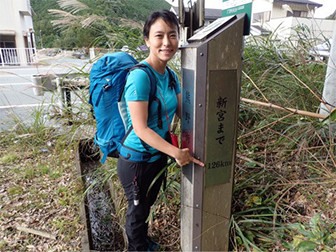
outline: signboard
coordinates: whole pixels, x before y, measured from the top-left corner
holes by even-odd
[[[208,105],[207,111],[208,109],[207,132],[207,143],[205,175],[205,187],[228,183],[229,183],[231,178],[231,174],[233,151],[233,142],[236,141],[235,136],[235,125],[234,123],[237,111],[237,103],[236,99],[237,95],[237,70],[218,70],[209,72],[209,83],[211,83],[208,88],[209,92]]]
[[[245,20],[244,29],[244,35],[249,35],[250,33],[251,16],[252,10],[252,0],[223,0],[222,7],[222,17],[233,16],[231,15],[239,14],[243,14],[243,13],[247,14],[247,19]]]
[[[202,28],[197,31],[196,30],[196,34],[189,38],[188,41],[189,42],[203,41],[204,40],[212,35],[216,32],[221,29],[228,23],[235,18],[231,16],[229,17],[225,17],[219,18],[210,24],[210,25],[202,27]]]
[[[194,71],[189,69],[183,69],[183,77],[184,79],[182,93],[183,91],[182,97],[183,101],[182,122],[182,129],[181,140],[182,148],[189,148],[190,152],[194,152],[194,144],[193,139],[194,129],[193,124],[194,126],[194,92],[195,94],[194,85]],[[191,182],[192,178],[192,165],[190,164],[184,168],[186,178],[188,178]]]

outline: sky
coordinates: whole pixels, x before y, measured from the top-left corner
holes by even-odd
[[[333,13],[336,9],[336,0],[311,0],[314,2],[318,3],[323,4],[323,6],[317,9],[315,13],[315,17],[318,18],[323,18],[328,16]]]
[[[328,16],[333,13],[336,9],[336,0],[309,0],[318,3],[323,4],[323,6],[317,9],[315,13],[315,18],[324,18]],[[205,0],[205,7],[208,8],[217,8],[222,1],[223,0]],[[167,2],[173,2],[174,5],[177,5],[178,1],[179,0],[167,0]],[[184,0],[185,3],[189,1],[190,0]],[[192,0],[194,1],[196,0]]]

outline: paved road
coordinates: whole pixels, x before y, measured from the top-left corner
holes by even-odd
[[[46,113],[46,108],[50,108],[51,103],[56,104],[61,102],[60,95],[55,95],[55,93],[45,92],[43,96],[35,96],[31,75],[36,74],[64,74],[77,71],[76,69],[82,69],[87,73],[92,65],[86,60],[70,59],[60,58],[55,58],[44,62],[48,65],[40,65],[20,67],[0,67],[0,131],[10,129],[14,127],[16,123],[14,118],[17,118],[25,123],[31,123],[34,117],[33,116],[34,111],[44,109],[44,113]]]

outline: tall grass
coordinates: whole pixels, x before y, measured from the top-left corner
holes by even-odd
[[[242,102],[240,107],[238,144],[233,209],[231,245],[234,250],[289,250],[335,248],[336,242],[330,243],[331,235],[335,230],[335,226],[329,227],[331,231],[324,240],[314,240],[310,234],[292,223],[298,223],[309,226],[309,221],[318,213],[324,215],[324,220],[318,219],[321,223],[334,221],[333,212],[333,206],[327,206],[320,196],[326,197],[335,185],[335,133],[317,119],[261,107],[248,103]],[[269,37],[261,38],[254,38],[246,45],[244,53],[244,71],[242,87],[242,96],[249,99],[269,102],[281,106],[313,112],[318,112],[326,69],[326,64],[322,62],[312,61],[307,53],[314,39],[307,34],[303,30],[299,30],[297,35],[301,38],[297,44],[287,43],[276,46],[272,39],[272,33]],[[323,231],[314,229],[322,235]]]

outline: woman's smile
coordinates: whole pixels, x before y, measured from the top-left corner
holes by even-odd
[[[172,53],[173,51],[173,49],[159,49],[160,52],[166,55],[168,55]]]

